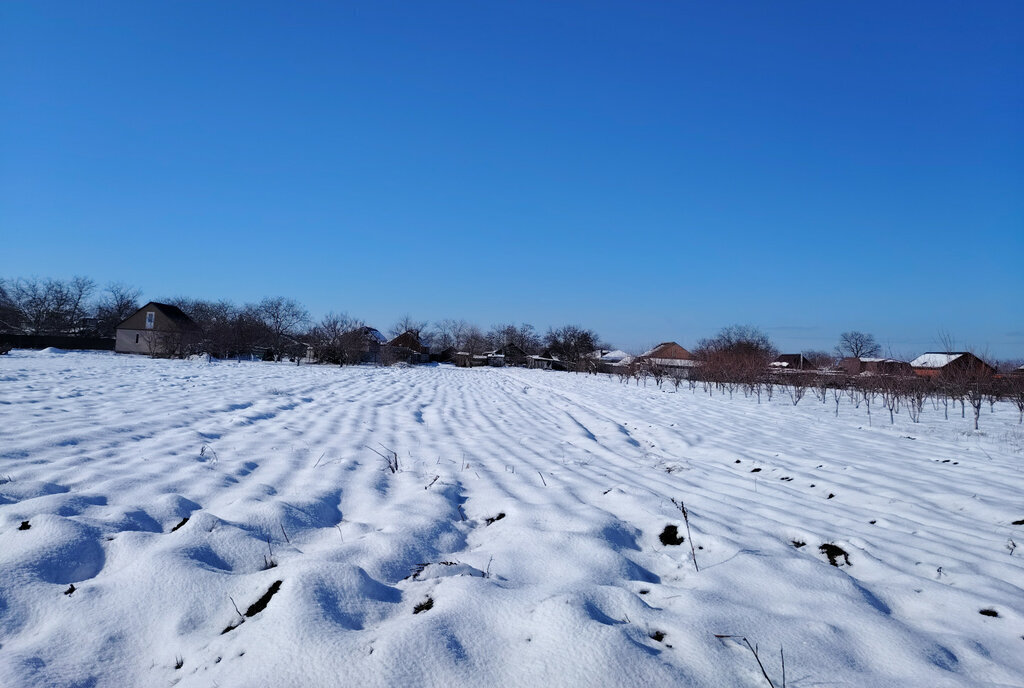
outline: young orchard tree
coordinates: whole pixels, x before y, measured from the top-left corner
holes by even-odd
[[[755,327],[743,325],[734,325],[722,329],[715,337],[700,340],[694,352],[697,358],[702,361],[701,374],[704,379],[720,387],[726,387],[731,393],[737,384],[745,381],[749,382],[753,377],[764,378],[770,362],[777,356],[778,351],[766,334]]]
[[[1007,392],[1009,397],[1019,410],[1019,424],[1024,424],[1024,372],[1015,372],[1007,377],[1008,388]]]
[[[789,383],[789,391],[790,397],[794,406],[798,404],[801,399],[805,396],[807,388],[813,383],[813,379],[807,374],[800,372],[787,375],[787,380]]]
[[[963,418],[965,402],[972,407],[974,418],[974,429],[978,430],[981,409],[987,394],[989,394],[993,381],[987,371],[981,366],[948,365],[942,372],[940,376],[940,383],[946,388],[947,393],[960,401]]]
[[[878,356],[881,352],[881,347],[876,341],[872,334],[855,331],[842,332],[838,343],[834,349],[839,357],[848,357],[857,358]]]

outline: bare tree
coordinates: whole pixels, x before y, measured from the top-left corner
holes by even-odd
[[[256,310],[260,318],[266,327],[274,357],[279,361],[285,349],[295,349],[294,342],[289,341],[297,335],[301,327],[309,321],[309,313],[303,306],[293,299],[282,297],[269,297],[263,299],[258,305]]]
[[[801,353],[817,370],[830,370],[835,368],[837,363],[837,358],[833,352],[818,350],[808,350]]]
[[[51,279],[43,280],[39,278],[20,278],[13,282],[8,293],[9,298],[20,313],[31,334],[71,334],[80,328],[83,318],[87,315],[88,299],[95,288],[94,282],[89,278],[77,276],[67,281]]]
[[[501,348],[507,344],[514,344],[528,354],[538,353],[542,344],[540,336],[536,333],[532,325],[524,323],[517,326],[510,323],[509,324],[495,325],[487,332],[488,346],[493,349]]]
[[[875,340],[874,335],[857,331],[849,331],[841,333],[839,342],[834,349],[839,357],[850,357],[857,358],[878,356],[881,351],[881,347]]]
[[[461,349],[465,342],[465,337],[466,331],[470,326],[465,320],[445,319],[435,323],[432,333],[432,346],[433,350],[440,351],[450,348]]]
[[[587,356],[595,350],[599,336],[594,332],[575,325],[569,325],[554,329],[549,329],[545,337],[545,343],[552,353],[567,364],[572,369],[579,371],[586,368],[588,363],[594,362]]]
[[[8,332],[15,333],[20,332],[23,318],[19,309],[11,296],[8,281],[0,277],[0,332]]]
[[[487,337],[480,328],[475,325],[470,325],[463,331],[463,339],[459,348],[471,354],[482,354],[488,347]]]
[[[756,327],[744,325],[733,325],[722,329],[715,337],[699,340],[694,354],[702,363],[698,373],[707,384],[726,389],[731,396],[737,385],[742,383],[748,385],[755,379],[767,379],[766,371],[770,362],[776,357],[778,352],[767,335]]]
[[[407,332],[411,332],[419,336],[421,332],[427,331],[428,321],[421,321],[413,319],[410,315],[406,314],[400,318],[389,330],[390,337],[396,337]]]
[[[351,359],[350,349],[355,339],[350,335],[364,326],[362,322],[343,313],[339,314],[331,312],[324,316],[310,331],[309,337],[315,359],[323,363],[342,364],[357,362]]]
[[[801,399],[805,396],[807,388],[814,382],[812,376],[802,372],[798,372],[787,375],[787,381],[789,384],[789,394],[794,406],[798,404]]]
[[[140,289],[116,282],[112,282],[107,285],[96,306],[97,330],[101,336],[110,337],[115,335],[117,326],[119,324],[139,308],[139,301],[142,293]]]
[[[1015,372],[1007,377],[1008,389],[1008,394],[1018,409],[1019,413],[1019,424],[1024,424],[1024,373]]]

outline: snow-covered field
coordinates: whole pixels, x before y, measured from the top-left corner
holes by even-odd
[[[1024,434],[1010,405],[983,410],[980,433],[928,406],[919,425],[901,413],[893,427],[879,406],[869,428],[863,407],[823,405],[809,396],[795,408],[783,394],[768,402],[622,384],[607,378],[509,369],[388,369],[164,361],[107,354],[14,352],[0,360],[0,686],[768,686],[753,654],[738,636],[756,644],[769,679],[782,686],[781,645],[788,686],[1024,686],[1024,525]],[[673,498],[687,506],[697,572],[685,523]],[[381,456],[397,452],[397,473]]]

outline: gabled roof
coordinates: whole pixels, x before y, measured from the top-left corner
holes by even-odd
[[[941,368],[949,364],[958,358],[967,354],[969,352],[926,352],[910,362],[911,366],[917,368]]]
[[[375,340],[381,344],[386,344],[388,339],[376,328],[365,326],[358,330],[361,334],[369,339]]]
[[[692,354],[684,348],[675,342],[663,342],[652,349],[642,354],[640,358],[662,359],[691,360],[694,358]]]
[[[390,346],[406,348],[418,351],[421,349],[421,344],[417,333],[412,331],[407,331],[397,336],[388,343]]]
[[[769,365],[778,368],[783,368],[801,370],[817,370],[816,366],[801,353],[795,354],[781,354]]]
[[[492,351],[486,352],[484,353],[501,355],[520,356],[526,356],[526,352],[519,346],[512,342],[507,342],[502,346]]]
[[[150,301],[119,323],[118,328],[123,327],[141,313],[148,311],[158,310],[165,318],[178,328],[183,330],[192,329],[199,329],[197,324],[186,314],[179,308],[174,305]]]
[[[623,350],[615,350],[609,351],[607,350],[599,349],[589,354],[589,357],[599,361],[611,363],[622,361],[631,357]]]

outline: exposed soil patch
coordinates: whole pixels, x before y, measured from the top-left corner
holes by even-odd
[[[798,549],[805,546],[806,542],[794,539],[790,541],[793,547],[798,548]]]
[[[677,525],[666,525],[659,537],[660,542],[664,545],[678,546],[684,542],[684,538],[679,535]]]
[[[662,642],[667,635],[662,631],[655,631],[649,634],[649,636],[652,639],[658,642]]]
[[[20,526],[19,526],[18,530],[27,530],[31,528],[29,521],[22,521]]]
[[[839,567],[840,563],[838,561],[839,557],[843,558],[845,565],[850,566],[851,564],[848,553],[840,547],[831,543],[825,543],[819,546],[819,551],[826,555],[829,561],[832,566]]]
[[[75,592],[76,590],[75,586],[72,584],[70,584],[68,589],[64,591],[63,595],[67,595],[69,596]]]
[[[490,525],[499,520],[503,519],[507,515],[503,512],[500,513],[493,517],[485,518],[485,524]]]
[[[1024,525],[1024,519],[1020,519],[1022,520],[1019,520],[1012,522],[1012,525]]]
[[[179,523],[172,528],[170,532],[174,532],[181,528],[182,527],[189,521],[189,517],[184,517]]]
[[[760,468],[753,468],[750,472],[752,473],[761,472],[762,469]]]
[[[413,613],[416,614],[429,610],[433,607],[433,602],[432,598],[428,597],[424,601],[418,604],[414,608]]]
[[[982,615],[999,618],[999,614],[997,610],[989,608],[985,608],[987,609],[982,609],[978,612]]]
[[[274,582],[263,596],[249,607],[245,613],[245,617],[252,617],[264,610],[273,596],[279,591],[279,590],[283,581],[279,580]]]

